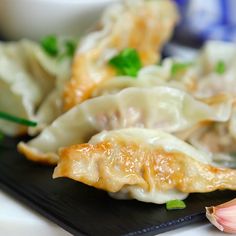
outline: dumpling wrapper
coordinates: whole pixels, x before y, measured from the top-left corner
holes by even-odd
[[[0,43],[0,110],[25,119],[34,120],[41,124],[41,121],[39,116],[42,112],[38,111],[38,109],[45,99],[51,92],[57,83],[57,76],[63,76],[69,69],[69,65],[67,62],[58,64],[58,62],[47,55],[46,54],[37,43],[27,40],[22,40],[18,42],[4,42]],[[29,132],[28,127],[23,126],[0,119],[0,130],[7,135],[13,136],[23,134]],[[43,115],[45,120],[53,120],[49,119]],[[53,109],[51,105],[49,109]]]
[[[230,118],[232,103],[232,99],[226,96],[216,97],[216,101],[212,98],[211,104],[204,103],[195,99],[186,93],[180,90],[163,86],[151,88],[131,88],[125,89],[116,94],[106,95],[88,100],[83,103],[76,106],[55,120],[51,125],[44,129],[40,135],[27,143],[20,142],[17,149],[29,159],[40,162],[52,164],[56,164],[58,160],[58,149],[69,145],[87,142],[91,136],[104,130],[109,130],[132,127],[142,127],[156,129],[161,129],[168,132],[177,132],[184,131],[199,123],[211,120],[226,121]]]
[[[159,85],[165,85],[181,89],[190,93],[197,98],[207,98],[222,93],[227,93],[234,96],[236,95],[236,72],[235,67],[236,51],[236,47],[234,43],[217,41],[208,41],[195,57],[190,61],[186,61],[180,58],[167,58],[162,61],[161,65],[153,65],[144,67],[139,71],[138,76],[134,79],[130,77],[118,76],[113,79],[104,81],[93,90],[92,97],[99,96],[105,94],[114,93],[119,91],[122,89],[130,87],[149,87]],[[225,72],[221,74],[216,72],[216,67],[219,62],[223,62],[225,66]],[[182,67],[180,66],[176,73],[172,73],[172,68],[178,63],[187,65]]]
[[[116,55],[122,50],[126,48],[135,48],[139,54],[143,65],[155,64],[160,57],[159,52],[163,45],[169,38],[178,19],[178,14],[174,3],[168,0],[125,0],[111,6],[105,11],[99,24],[100,31],[90,33],[82,39],[75,56],[72,71],[72,76],[65,89],[64,98],[64,105],[66,110],[83,101],[90,97],[94,89],[103,81],[111,79],[116,75],[116,71],[107,63],[111,58]]]
[[[236,52],[236,47],[235,43],[231,42],[218,41],[210,40],[211,41],[207,41],[201,50],[200,54],[199,55],[199,62],[201,65],[205,74],[208,73],[215,71],[215,67],[218,62],[221,61],[226,65],[226,69],[234,65],[235,64]]]
[[[87,143],[75,145],[65,148],[60,151],[60,159],[58,164],[54,171],[53,177],[67,177],[94,187],[110,192],[112,197],[121,199],[132,198],[146,202],[151,202],[161,204],[173,199],[183,199],[187,197],[188,193],[199,192],[210,192],[219,189],[229,189],[236,190],[236,170],[222,168],[218,168],[212,165],[205,154],[195,149],[190,145],[167,133],[157,130],[152,130],[135,128],[101,132],[95,136]]]
[[[68,80],[70,76],[70,65],[71,61],[67,57],[67,59],[62,62],[64,63],[60,63],[60,68],[62,69],[58,69],[58,75],[56,78],[56,82],[54,87],[48,95],[43,101],[40,105],[35,114],[35,119],[38,123],[37,127],[30,127],[27,132],[31,135],[35,135],[42,131],[45,127],[52,123],[57,117],[64,113],[63,106],[63,92],[65,84]]]
[[[177,79],[173,77],[171,72],[172,70],[172,66],[176,63],[175,59],[171,58],[167,58],[163,60],[161,65],[150,65],[142,68],[138,73],[137,78],[126,76],[117,76],[110,80],[107,80],[98,85],[94,90],[91,97],[101,96],[107,94],[111,94],[116,93],[126,88],[134,87],[149,88],[155,86],[161,86],[159,85],[166,86],[176,88],[186,91],[190,91],[193,85],[194,86],[193,82],[193,78],[195,78],[198,72],[195,67],[191,66],[186,70],[186,73],[180,75],[182,77]]]
[[[188,138],[188,142],[198,149],[202,150],[210,155],[214,161],[225,166],[236,167],[236,159],[235,161],[236,147],[235,145],[236,141],[236,107],[234,106],[232,110],[232,113],[229,121],[221,123],[222,122],[215,122],[211,124],[207,124],[194,131]]]
[[[202,75],[197,78],[199,79],[195,81],[196,85],[194,91],[193,89],[193,94],[197,97],[201,98],[206,97],[213,96],[220,93],[227,93],[236,96],[236,62],[235,64],[236,56],[236,47],[235,43],[230,42],[214,41],[208,41],[204,46],[199,54],[197,62],[199,68],[201,69]],[[222,73],[217,73],[216,67],[219,62],[223,63],[225,72],[224,70]]]

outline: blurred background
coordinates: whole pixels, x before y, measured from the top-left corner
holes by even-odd
[[[181,20],[176,30],[175,36],[175,40],[176,40],[186,45],[197,45],[202,44],[202,42],[208,39],[220,40],[229,41],[236,41],[236,16],[235,12],[236,8],[236,0],[175,0],[178,6],[181,16]]]
[[[6,39],[15,40],[25,37],[37,40],[48,34],[72,34],[81,35],[86,29],[90,27],[95,20],[101,13],[103,8],[108,4],[120,0],[33,0],[0,0],[0,35]],[[207,39],[213,39],[231,41],[236,41],[236,0],[173,0],[177,3],[181,16],[181,20],[175,32],[174,40],[181,44],[193,46],[199,46]]]

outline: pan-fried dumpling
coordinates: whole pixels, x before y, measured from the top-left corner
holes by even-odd
[[[106,94],[110,94],[118,92],[125,88],[134,87],[138,87],[147,88],[155,86],[159,86],[162,85],[177,88],[186,91],[190,90],[192,86],[193,74],[196,74],[195,68],[191,67],[186,72],[180,76],[182,77],[177,79],[173,77],[171,73],[172,67],[175,63],[175,60],[171,58],[168,58],[163,60],[161,65],[152,65],[144,67],[140,70],[136,78],[131,77],[127,76],[117,76],[110,80],[107,80],[98,85],[94,90],[92,94],[92,97],[100,96]]]
[[[224,168],[218,168],[212,165],[205,154],[195,149],[190,145],[175,137],[159,130],[152,130],[136,128],[109,131],[105,131],[95,136],[87,143],[75,145],[65,148],[60,151],[60,159],[52,177],[67,177],[94,187],[110,192],[112,197],[121,198],[133,198],[142,201],[160,204],[175,199],[183,199],[187,197],[188,193],[199,192],[208,192],[220,189],[229,189],[236,190],[236,170]]]
[[[159,57],[159,52],[164,43],[168,40],[177,21],[178,17],[175,5],[170,0],[126,0],[113,5],[109,8],[105,12],[99,24],[100,30],[89,34],[82,39],[74,59],[72,70],[72,77],[65,90],[64,99],[65,109],[68,109],[90,97],[97,85],[106,80],[111,79],[115,76],[116,72],[108,63],[111,58],[116,55],[122,50],[126,48],[135,48],[140,56],[143,65],[155,64]]]
[[[64,62],[59,65],[58,62],[47,55],[38,44],[27,40],[23,40],[18,42],[4,42],[0,43],[0,110],[11,114],[20,117],[40,122],[36,113],[39,107],[54,88],[57,83],[57,76],[62,75],[65,70],[69,71],[69,66],[64,64]],[[22,126],[2,120],[0,120],[0,130],[5,133],[11,136],[22,134],[27,132],[27,127]]]
[[[222,93],[226,93],[230,94],[234,96],[236,95],[236,66],[235,62],[236,56],[236,47],[234,43],[225,42],[219,41],[208,41],[200,51],[192,63],[185,67],[183,66],[186,70],[182,70],[180,65],[180,71],[184,71],[184,73],[180,73],[180,77],[170,77],[170,81],[177,80],[181,85],[182,83],[183,88],[189,92],[194,96],[198,98],[206,98]]]
[[[236,147],[235,145],[236,141],[236,108],[234,107],[230,118],[228,122],[214,122],[201,127],[191,134],[188,140],[192,145],[201,150],[202,150],[212,156],[212,159],[216,162],[227,166],[236,167],[236,159],[235,161]]]
[[[236,71],[235,66],[226,71],[223,75],[220,75],[216,73],[212,73],[206,76],[203,76],[199,82],[198,80],[194,93],[195,96],[201,98],[205,97],[214,96],[215,94],[224,93],[228,93],[235,96],[236,94]]]
[[[59,73],[56,77],[56,81],[55,86],[45,99],[42,102],[37,110],[35,114],[35,119],[38,123],[37,127],[31,127],[27,130],[30,135],[35,135],[37,134],[50,124],[58,117],[64,112],[63,109],[63,98],[62,100],[63,94],[64,86],[70,76],[70,63],[71,63],[70,59],[68,59],[63,61],[63,63],[60,62],[60,70],[58,70],[58,74]]]
[[[150,87],[160,85],[165,85],[181,89],[190,93],[197,98],[206,98],[221,93],[229,93],[232,95],[236,95],[235,76],[236,74],[234,62],[236,57],[236,46],[232,43],[209,41],[191,62],[187,62],[178,58],[170,58],[164,59],[160,65],[153,65],[142,68],[135,79],[127,76],[118,76],[111,80],[107,80],[98,85],[94,90],[92,94],[93,97],[111,93],[115,93],[125,88],[132,87]],[[222,62],[225,71],[221,73],[217,73],[217,64]],[[219,48],[219,50],[215,50],[215,48]]]
[[[216,41],[207,41],[203,48],[202,49],[199,55],[199,62],[201,65],[204,74],[210,73],[216,70],[215,69],[216,64],[220,61],[224,62],[227,68],[233,66],[233,64],[235,64],[236,51],[236,47],[235,43],[230,42]]]
[[[179,132],[187,129],[201,122],[212,120],[223,121],[227,121],[230,116],[232,103],[232,99],[226,96],[216,97],[215,103],[212,99],[210,106],[206,103],[196,100],[186,93],[180,90],[162,86],[151,88],[130,88],[123,90],[119,93],[115,94],[107,95],[90,99],[81,104],[76,106],[72,109],[58,118],[37,137],[30,141],[26,144],[22,142],[18,146],[19,151],[31,160],[48,163],[56,163],[58,159],[57,151],[60,147],[64,147],[73,144],[87,142],[91,136],[103,130],[110,130],[131,127],[141,127],[157,129],[158,128],[168,132]]]
[[[207,97],[212,96],[216,94],[223,93],[229,93],[235,96],[236,94],[236,66],[235,62],[236,56],[236,47],[234,43],[218,41],[210,41],[205,44],[198,57],[197,63],[199,68],[201,68],[202,76],[198,76],[198,80],[196,80],[196,85],[193,91],[193,94],[198,97]],[[221,66],[218,70],[217,68],[221,65]]]

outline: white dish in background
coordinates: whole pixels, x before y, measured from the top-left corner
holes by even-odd
[[[0,35],[9,40],[17,40],[21,38],[27,38],[37,40],[48,34],[67,35],[80,35],[89,28],[102,12],[103,9],[110,3],[119,0],[0,0]]]

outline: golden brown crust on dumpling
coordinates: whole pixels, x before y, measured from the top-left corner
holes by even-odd
[[[20,142],[17,147],[19,152],[21,153],[28,159],[35,162],[48,165],[55,165],[58,161],[58,156],[54,153],[41,153],[37,150],[33,148],[28,147],[25,143],[21,142]]]
[[[236,171],[224,168],[218,168],[208,164],[199,161],[183,153],[175,151],[167,151],[160,147],[155,147],[143,143],[139,145],[135,142],[131,140],[112,139],[109,141],[105,141],[95,144],[85,144],[75,145],[61,150],[59,163],[54,172],[54,177],[68,177],[86,184],[111,192],[117,192],[126,186],[136,186],[150,192],[154,189],[161,191],[166,191],[176,189],[184,193],[199,192],[209,192],[218,189],[236,189]]]
[[[113,52],[118,52],[128,47],[137,49],[143,65],[148,65],[156,63],[159,57],[158,52],[164,43],[167,41],[178,18],[176,9],[174,5],[171,1],[165,0],[146,1],[140,0],[131,2],[132,1],[124,1],[122,6],[116,10],[112,8],[105,13],[103,21],[101,24],[101,36],[96,38],[96,42],[94,45],[84,49],[84,45],[89,44],[93,37],[93,34],[89,35],[82,41],[74,60],[72,71],[72,76],[65,89],[64,98],[64,105],[65,109],[68,109],[90,97],[92,92],[98,84],[115,76],[115,70],[108,65],[109,55]]]
[[[95,61],[98,60],[97,56],[92,51],[91,53],[83,54],[84,55],[78,54],[74,60],[72,71],[72,75],[71,79],[67,84],[64,93],[64,108],[67,110],[71,108],[77,104],[80,103],[90,97],[92,91],[96,88],[97,84],[108,79],[113,77],[115,74],[115,70],[107,65],[105,65],[101,68],[97,69],[96,74],[98,80],[96,81],[93,80],[93,75],[91,74],[90,73],[89,69],[91,61]]]

